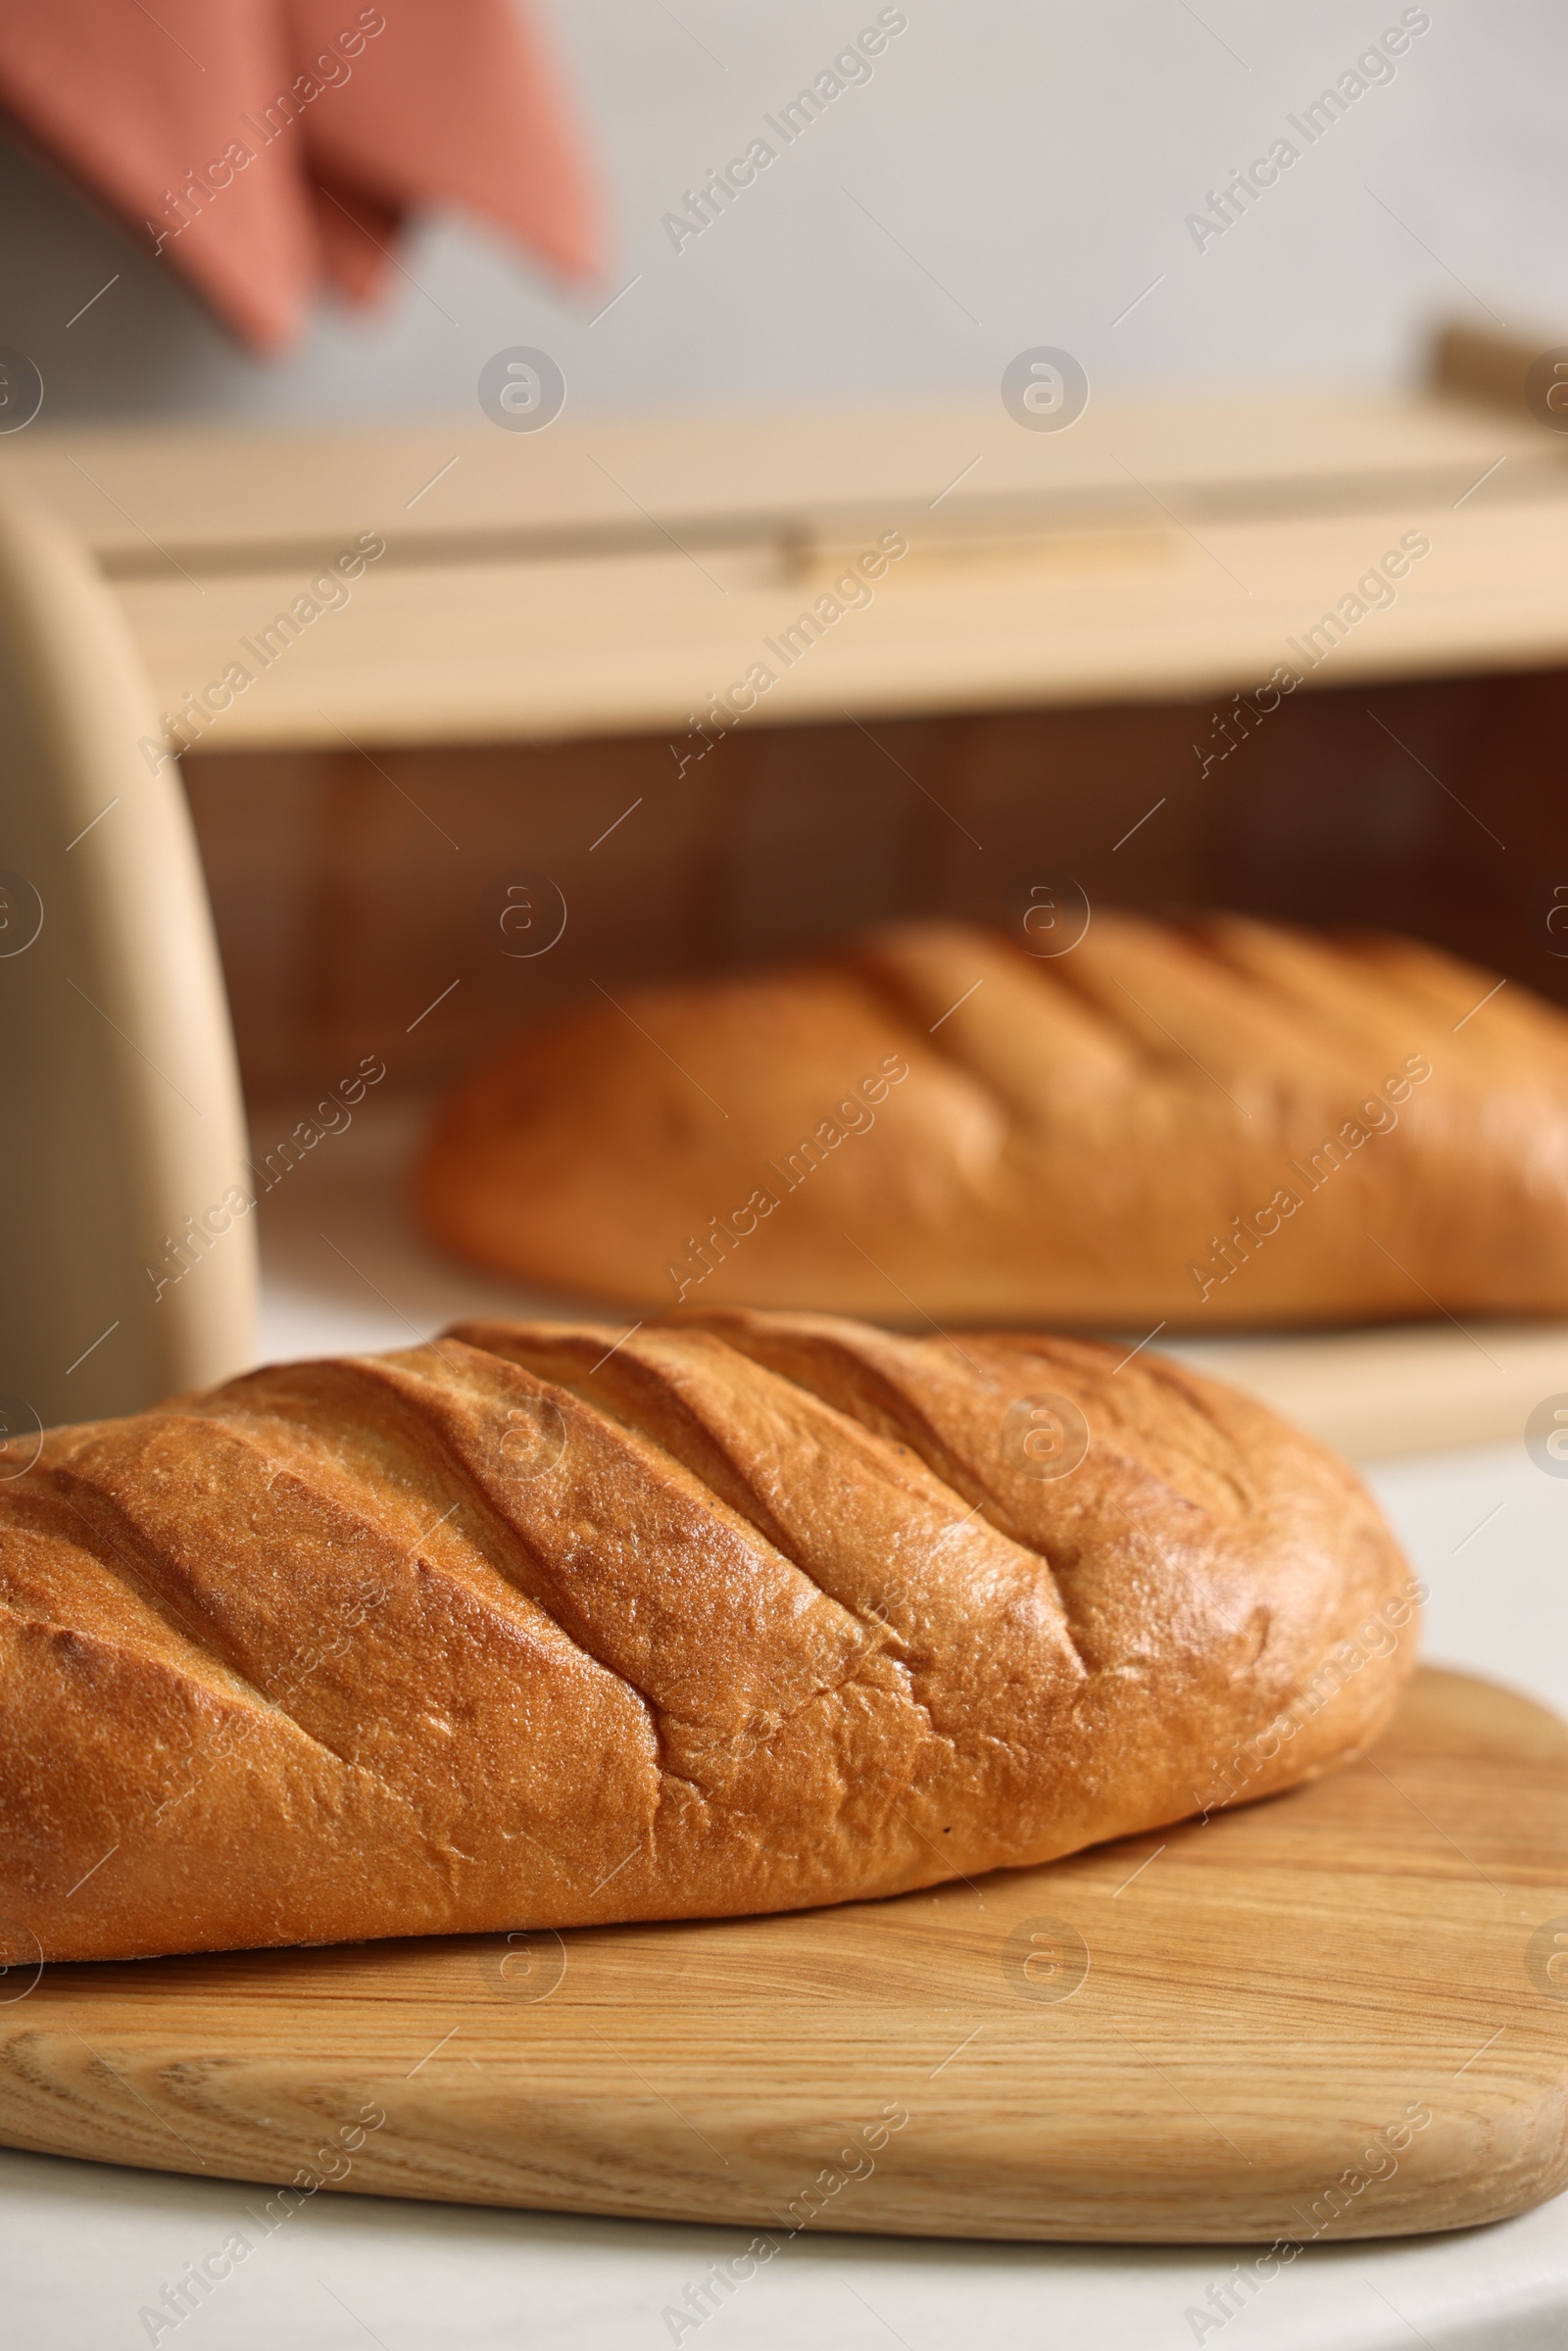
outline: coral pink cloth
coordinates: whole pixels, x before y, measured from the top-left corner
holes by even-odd
[[[349,0],[16,0],[0,9],[0,103],[30,137],[190,280],[235,332],[262,351],[296,340],[323,276],[354,300],[367,300],[384,280],[402,218],[415,207],[456,206],[496,224],[568,279],[596,274],[601,260],[597,203],[561,84],[517,0],[391,0],[364,9]]]

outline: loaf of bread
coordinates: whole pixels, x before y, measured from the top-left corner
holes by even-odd
[[[558,1324],[475,1323],[397,1354],[272,1367],[127,1419],[57,1430],[0,1491],[0,1959],[86,1959],[318,1941],[773,1911],[878,1895],[1041,1860],[1289,1786],[1359,1753],[1383,1725],[1412,1661],[1416,1587],[1376,1507],[1347,1466],[1255,1402],[1166,1361],[1076,1341],[968,1333],[911,1341],[843,1319],[734,1313],[634,1331]]]
[[[912,1326],[924,1315],[1130,1330],[1341,1323],[1464,1311],[1568,1312],[1568,1020],[1523,991],[1417,945],[1382,937],[1342,942],[1230,917],[1178,928],[1097,913],[1080,945],[1051,959],[982,927],[922,922],[872,933],[844,951],[779,970],[603,997],[533,1031],[460,1090],[442,1114],[417,1181],[423,1221],[454,1251],[560,1294],[649,1306],[742,1304],[844,1311]]]

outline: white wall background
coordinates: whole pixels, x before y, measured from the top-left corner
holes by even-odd
[[[876,0],[539,0],[571,69],[610,189],[615,257],[603,294],[567,302],[485,234],[451,220],[422,223],[402,256],[408,274],[372,318],[323,311],[304,348],[280,365],[239,354],[161,265],[11,146],[0,153],[0,340],[30,351],[44,370],[51,416],[205,411],[302,416],[471,409],[479,367],[498,347],[538,343],[559,358],[577,406],[806,402],[994,392],[1005,362],[1024,345],[1060,344],[1080,356],[1096,384],[1396,377],[1411,369],[1430,321],[1457,312],[1557,342],[1568,332],[1568,143],[1560,115],[1568,73],[1568,12],[1544,0],[1430,0],[1431,29],[1239,225],[1200,254],[1182,222],[1225,171],[1256,155],[1399,14],[1400,0],[1328,0],[1291,8],[1235,0],[906,0],[909,28],[713,228],[676,254],[660,218],[876,17]],[[121,280],[68,332],[64,322],[117,269]],[[641,277],[606,318],[587,323],[611,293]],[[1118,325],[1117,314],[1162,272],[1162,282]]]

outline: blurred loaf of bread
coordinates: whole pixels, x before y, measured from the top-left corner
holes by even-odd
[[[742,1304],[833,1309],[898,1322],[959,1317],[1106,1327],[1330,1324],[1455,1311],[1568,1311],[1568,1019],[1524,991],[1424,946],[1388,936],[1333,938],[1229,916],[1174,925],[1098,913],[1073,952],[1043,959],[991,928],[928,920],[893,926],[785,967],[619,993],[531,1029],[454,1093],[442,1111],[418,1175],[418,1203],[429,1231],[461,1255],[552,1290],[655,1308]]]

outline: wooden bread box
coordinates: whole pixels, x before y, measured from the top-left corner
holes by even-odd
[[[1438,340],[1429,383],[1407,394],[1100,395],[1067,430],[1024,430],[999,400],[947,410],[627,418],[564,413],[544,431],[501,431],[484,415],[390,427],[36,428],[0,443],[11,622],[0,658],[16,806],[79,809],[105,855],[49,836],[53,927],[101,941],[119,871],[113,829],[160,803],[167,875],[189,799],[248,1101],[296,1099],[374,1056],[390,1094],[431,1090],[508,1029],[588,990],[770,957],[866,921],[915,911],[1013,920],[1032,895],[1075,884],[1093,902],[1147,908],[1221,904],[1281,918],[1407,929],[1564,1002],[1568,989],[1568,846],[1557,812],[1560,724],[1568,714],[1568,444],[1526,397],[1531,350],[1456,329]],[[188,875],[154,925],[103,954],[93,995],[94,1110],[72,1150],[146,1167],[144,1228],[200,1208],[241,1148],[221,997],[200,956],[153,988],[134,972],[201,893]],[[1228,1342],[1235,1373],[1359,1453],[1507,1437],[1568,1375],[1568,1333],[1548,1326],[1471,1333],[1446,1323],[1329,1339]],[[251,1235],[240,1234],[200,1305],[127,1296],[94,1358],[66,1376],[39,1301],[72,1293],[74,1333],[120,1298],[79,1205],[54,1229],[36,1191],[4,1202],[35,1235],[0,1383],[46,1420],[129,1406],[250,1358]],[[498,953],[507,906],[554,890],[565,922],[546,953]],[[7,1088],[24,1108],[45,1081],[9,1025]],[[76,692],[97,710],[92,740],[52,720]]]

